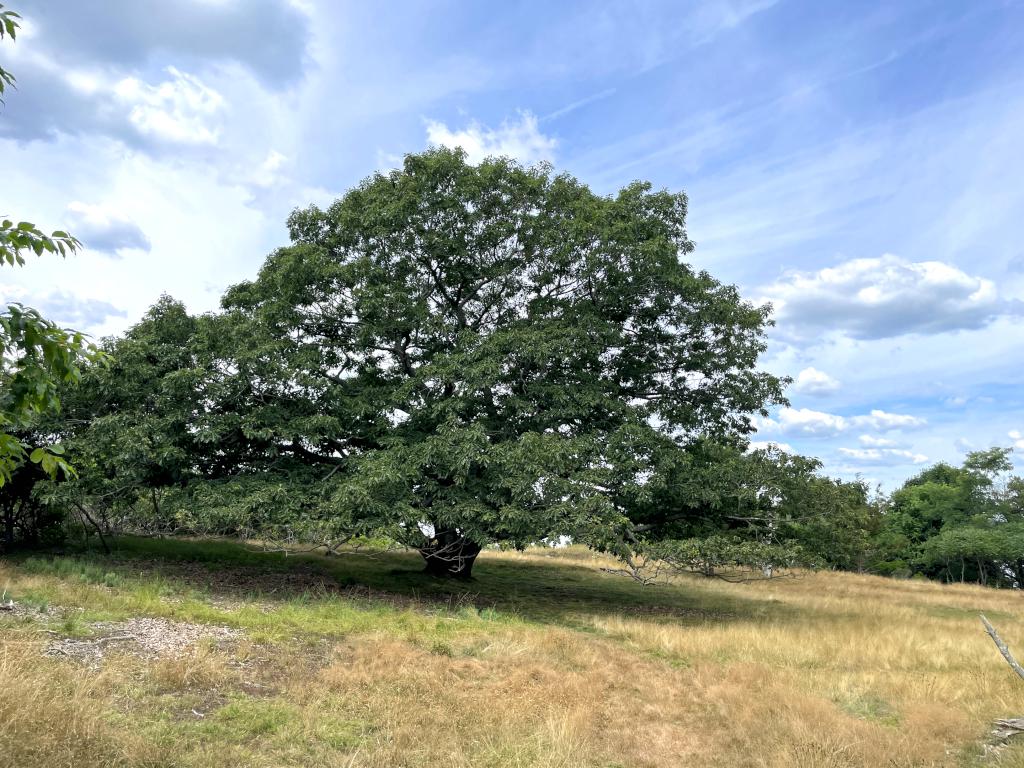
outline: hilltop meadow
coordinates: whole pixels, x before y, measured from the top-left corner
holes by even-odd
[[[532,40],[563,9],[436,4],[331,24],[328,16],[359,5],[297,0],[111,4],[25,1],[27,18],[0,1],[0,192],[12,192],[0,213],[0,708],[0,768],[528,768],[874,768],[1024,766],[1024,672],[998,635],[1024,653],[1024,439],[1018,367],[1023,266],[1013,202],[1018,123],[1009,123],[1012,35],[977,34],[976,51],[951,45],[995,14],[919,11],[887,39],[883,19],[903,12],[864,12],[870,56],[855,58],[856,14],[774,2],[712,3],[679,16],[626,6],[610,13],[581,5],[557,34]],[[827,16],[841,37],[810,30],[797,72],[745,34],[735,54],[711,42],[773,18],[762,39],[793,50],[782,31]],[[491,81],[486,112],[497,117],[518,74],[531,101],[565,77],[545,108],[488,130],[462,109]],[[536,67],[595,49],[593,19],[617,44],[571,76]],[[854,84],[901,68],[901,58],[938,78],[934,86],[900,75],[896,93]],[[411,141],[386,99],[405,93],[428,142]],[[459,132],[434,118],[441,103],[472,122]],[[956,146],[913,131],[915,123],[957,132]],[[441,55],[414,55],[416,36],[436,33]],[[838,89],[870,107],[870,115],[838,111]],[[635,26],[645,27],[642,56],[618,48]],[[638,87],[649,76],[675,84],[659,97]],[[372,150],[356,141],[348,118],[374,133]],[[490,66],[506,47],[528,57]],[[712,109],[699,107],[703,89],[722,97]],[[374,37],[393,17],[410,28]],[[988,84],[975,69],[998,61]],[[461,39],[489,49],[467,57]]]
[[[473,582],[426,577],[417,554],[368,550],[329,557],[316,553],[286,554],[223,541],[120,538],[111,553],[15,556],[0,559],[0,586],[13,607],[0,613],[0,766],[68,766],[522,766],[971,766],[983,764],[983,746],[995,719],[1024,714],[1024,689],[984,632],[977,615],[984,611],[1012,646],[1024,637],[1019,591],[832,572],[800,572],[774,579],[736,584],[689,575],[649,587],[600,569],[620,564],[577,547],[482,553]],[[985,759],[984,765],[1024,766],[1024,749],[1011,746]]]

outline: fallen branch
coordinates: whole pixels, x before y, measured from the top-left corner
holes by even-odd
[[[1006,661],[1018,676],[1024,679],[1024,668],[1016,661],[1005,642],[1001,639],[993,625],[987,619],[983,614],[979,614],[980,618],[987,632]],[[1019,722],[1017,721],[1006,721],[1009,722]]]
[[[120,635],[113,635],[100,638],[92,642],[95,644],[101,644],[105,642],[109,642],[125,640],[138,640],[137,636],[133,634],[124,634]]]
[[[1010,738],[1024,734],[1024,718],[1016,718],[1014,719],[1005,719],[997,720],[991,737],[991,743],[996,744],[1002,744],[1009,740]]]
[[[59,644],[51,646],[50,652],[61,655],[71,655],[70,648],[80,648],[85,646],[102,645],[103,643],[120,641],[125,640],[138,640],[137,636],[133,634],[124,634],[103,637],[93,640],[77,640],[69,638],[64,640]]]

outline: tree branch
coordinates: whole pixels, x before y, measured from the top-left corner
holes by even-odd
[[[1006,661],[1018,676],[1024,679],[1024,668],[1016,661],[1005,642],[1001,639],[993,625],[987,619],[983,614],[978,614],[987,632]]]

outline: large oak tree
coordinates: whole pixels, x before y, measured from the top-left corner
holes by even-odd
[[[715,469],[722,450],[737,452],[751,428],[750,416],[781,400],[780,380],[756,368],[770,311],[743,301],[736,290],[686,263],[695,247],[686,234],[687,197],[635,182],[613,196],[597,195],[573,177],[495,157],[473,166],[460,151],[438,149],[407,157],[402,169],[372,176],[328,208],[298,210],[288,219],[292,243],[270,255],[256,280],[233,286],[223,300],[221,343],[205,393],[212,414],[198,427],[210,442],[236,454],[241,472],[258,473],[263,465],[299,464],[315,482],[330,482],[331,496],[314,514],[334,516],[349,530],[384,532],[422,552],[430,572],[467,577],[480,547],[494,541],[520,545],[559,534],[627,557],[647,540],[679,532],[679,521],[703,516],[735,489]]]

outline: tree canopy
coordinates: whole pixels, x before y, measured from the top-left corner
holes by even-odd
[[[482,545],[495,541],[519,544],[560,535],[625,553],[636,542],[631,529],[640,525],[652,537],[663,522],[650,507],[651,494],[671,476],[689,473],[709,440],[737,448],[751,428],[750,415],[781,399],[781,382],[756,368],[769,313],[682,260],[694,250],[685,230],[686,197],[636,183],[609,197],[599,196],[571,177],[497,158],[470,165],[461,151],[439,149],[407,157],[402,170],[372,176],[329,208],[298,210],[288,219],[293,244],[270,255],[256,280],[232,287],[223,300],[229,334],[249,341],[224,345],[216,369],[231,372],[225,391],[252,404],[210,424],[218,442],[234,430],[269,463],[286,457],[327,477],[342,472],[346,481],[331,500],[339,516],[418,547],[435,570],[462,574]],[[706,507],[714,490],[696,487],[679,506]]]
[[[1024,480],[1011,475],[1010,449],[998,447],[969,453],[960,468],[944,463],[932,466],[907,481],[893,493],[885,517],[885,537],[880,548],[882,570],[911,572],[952,581],[971,581],[1024,588]]]

